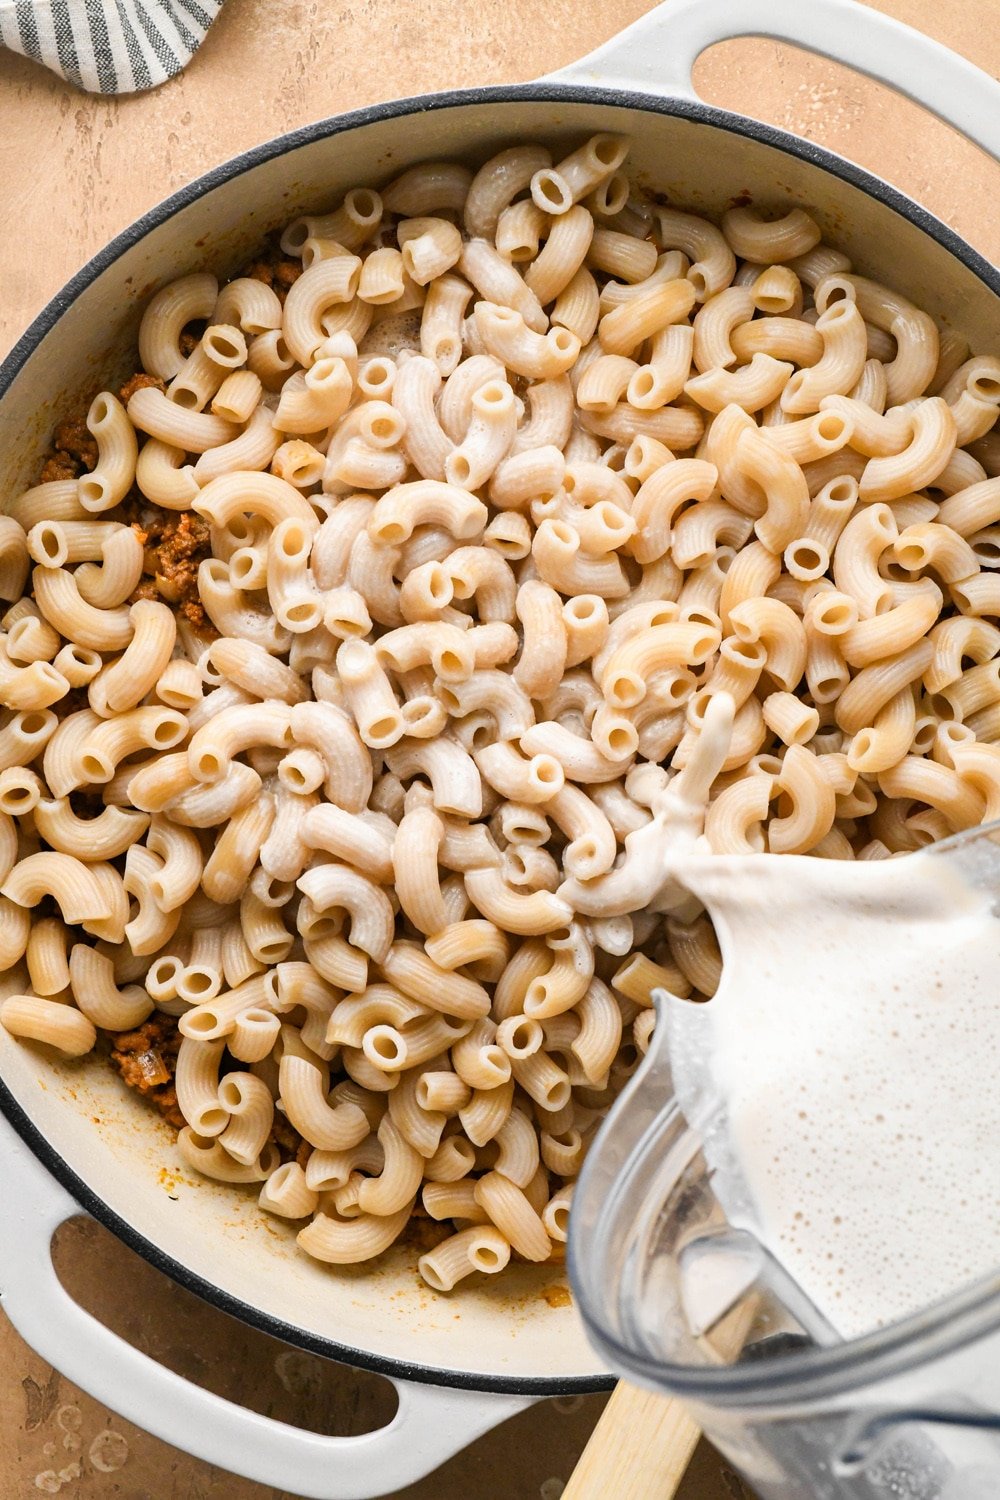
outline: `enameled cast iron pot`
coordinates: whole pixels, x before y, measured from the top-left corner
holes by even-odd
[[[573,1307],[550,1308],[540,1294],[552,1271],[519,1266],[507,1280],[463,1290],[446,1302],[418,1286],[409,1252],[389,1253],[376,1266],[330,1270],[295,1251],[293,1228],[272,1220],[264,1232],[253,1194],[206,1182],[165,1191],[160,1168],[180,1164],[169,1131],[99,1058],[62,1064],[0,1033],[0,1283],[3,1307],[24,1339],[72,1380],[132,1421],[211,1463],[320,1500],[363,1500],[411,1482],[535,1397],[598,1389],[611,1382],[587,1345]],[[871,73],[920,101],[997,156],[1000,134],[992,80],[934,43],[852,0],[670,0],[585,60],[534,84],[446,93],[387,103],[315,124],[245,153],[170,198],[113,241],[45,309],[0,368],[0,495],[15,495],[32,481],[55,418],[96,381],[128,374],[142,300],[154,288],[194,268],[235,269],[272,229],[307,208],[326,208],[354,184],[380,184],[422,158],[483,158],[518,139],[574,144],[596,130],[632,135],[631,173],[678,205],[712,213],[748,191],[759,205],[801,202],[860,270],[884,280],[965,334],[975,351],[1000,348],[1000,275],[944,225],[883,182],[813,144],[699,101],[690,82],[693,63],[707,45],[750,33],[786,39]],[[391,1425],[366,1437],[320,1437],[250,1413],[169,1373],[104,1328],[68,1298],[53,1272],[48,1245],[56,1225],[83,1208],[160,1268],[217,1306],[296,1345],[392,1376],[400,1407]]]

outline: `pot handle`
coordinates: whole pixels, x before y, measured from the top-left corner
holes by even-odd
[[[0,1115],[0,1179],[3,1207],[0,1213],[0,1304],[23,1340],[82,1390],[145,1430],[204,1461],[282,1491],[289,1488],[311,1500],[369,1500],[419,1480],[487,1430],[533,1403],[530,1398],[454,1389],[394,1380],[400,1406],[390,1424],[377,1431],[354,1437],[330,1437],[302,1430],[249,1411],[196,1386],[132,1347],[78,1305],[58,1282],[50,1254],[51,1237],[60,1223],[82,1212],[81,1207],[50,1175]]]
[[[693,66],[702,52],[716,42],[743,36],[762,36],[788,42],[854,68],[922,104],[992,156],[1000,159],[1000,84],[966,59],[918,31],[855,0],[667,0],[587,56],[552,74],[545,81],[620,88],[691,100],[698,98],[692,79]]]

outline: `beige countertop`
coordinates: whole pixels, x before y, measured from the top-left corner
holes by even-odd
[[[652,7],[649,0],[450,0],[270,0],[227,0],[219,20],[185,74],[153,93],[119,101],[84,96],[25,59],[0,53],[0,178],[5,196],[0,238],[5,294],[0,304],[0,345],[5,349],[82,262],[157,200],[223,160],[262,140],[316,119],[384,98],[467,85],[523,80],[567,63]],[[1000,260],[997,165],[915,106],[836,66],[765,40],[728,43],[702,58],[696,76],[704,97],[815,139],[877,172],[926,205],[993,260]],[[56,1263],[73,1293],[131,1341],[209,1387],[268,1414],[337,1434],[369,1430],[387,1419],[393,1401],[386,1383],[289,1349],[205,1306],[140,1261],[95,1225],[78,1220],[60,1234]],[[0,1314],[0,1500],[58,1492],[85,1500],[292,1500],[293,1492],[269,1490],[195,1461],[133,1427],[82,1394],[26,1348]],[[513,1419],[404,1494],[409,1500],[550,1500],[571,1470],[605,1399],[597,1396],[541,1404]],[[933,35],[992,72],[1000,74],[1000,39],[995,0],[880,0],[876,7]],[[703,1445],[682,1492],[682,1500],[738,1500],[745,1492]]]

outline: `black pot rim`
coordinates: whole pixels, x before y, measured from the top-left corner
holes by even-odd
[[[551,82],[452,91],[388,101],[315,122],[251,148],[206,173],[149,210],[88,261],[36,317],[0,365],[0,400],[38,346],[76,299],[103,272],[153,230],[214,189],[265,162],[322,139],[383,120],[464,107],[546,102],[619,107],[635,112],[673,116],[712,126],[772,147],[814,165],[866,192],[941,244],[991,290],[1000,296],[1000,272],[944,223],[890,184],[818,145],[764,123],[693,100],[680,100],[624,89]],[[122,1218],[74,1171],[22,1109],[4,1082],[0,1079],[0,1109],[36,1157],[84,1209],[142,1257],[196,1295],[247,1324],[306,1351],[393,1378],[457,1388],[538,1397],[608,1390],[616,1383],[611,1375],[515,1377],[429,1366],[384,1356],[321,1337],[258,1309],[187,1269]]]

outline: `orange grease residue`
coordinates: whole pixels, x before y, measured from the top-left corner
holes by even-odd
[[[543,1289],[540,1294],[550,1308],[560,1308],[572,1305],[572,1295],[570,1289],[566,1286],[560,1284],[550,1286]]]
[[[162,1165],[157,1172],[157,1182],[169,1193],[176,1193],[181,1186],[198,1187],[197,1181],[186,1177],[180,1172]]]

